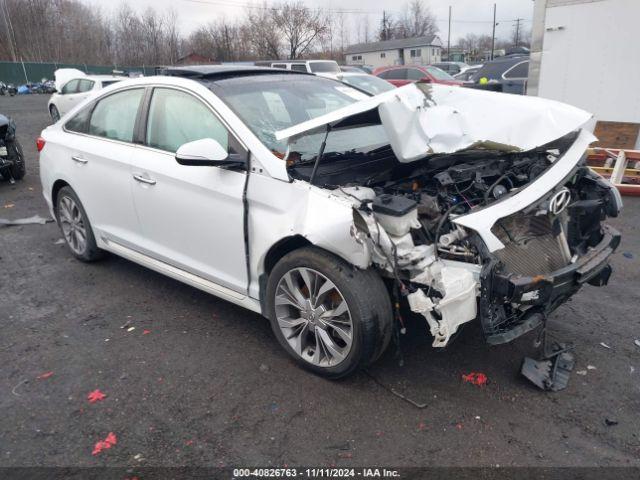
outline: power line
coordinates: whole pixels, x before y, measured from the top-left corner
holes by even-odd
[[[266,5],[260,5],[249,3],[236,2],[233,0],[182,0],[191,3],[232,7],[241,8],[263,10],[277,10],[277,7]],[[322,10],[331,13],[337,13],[359,15],[374,15],[379,16],[383,14],[379,10],[347,9],[323,8]],[[487,24],[493,22],[490,20],[478,20],[452,19],[451,22],[454,23]],[[448,19],[434,17],[435,21],[440,22],[448,22]],[[397,15],[401,15],[405,12],[399,11],[390,11]],[[507,20],[500,20],[497,22],[510,22],[515,20],[509,19]],[[519,19],[523,22],[525,21],[530,22],[530,19]]]

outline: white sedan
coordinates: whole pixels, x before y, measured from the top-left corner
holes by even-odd
[[[73,255],[83,261],[96,261],[111,252],[268,317],[280,345],[301,365],[328,378],[340,378],[375,361],[405,328],[403,314],[417,315],[434,338],[433,347],[445,347],[465,322],[479,321],[490,344],[504,343],[544,324],[545,317],[587,283],[605,285],[611,272],[608,261],[621,236],[601,220],[618,214],[621,204],[615,188],[579,163],[593,136],[579,128],[590,116],[579,109],[541,99],[427,84],[413,84],[371,97],[335,80],[277,69],[203,66],[170,70],[171,75],[118,82],[77,106],[38,138],[43,193]]]

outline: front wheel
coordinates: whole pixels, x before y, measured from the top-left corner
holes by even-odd
[[[391,336],[392,319],[390,298],[379,274],[369,270],[359,270],[338,257],[316,247],[307,247],[290,253],[281,259],[270,274],[267,286],[267,308],[272,328],[281,345],[303,367],[325,377],[335,379],[344,377],[370,364],[378,358],[387,347]]]

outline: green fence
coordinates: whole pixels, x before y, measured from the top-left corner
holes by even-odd
[[[156,67],[152,66],[147,66],[95,65],[77,64],[55,63],[17,62],[8,62],[0,61],[0,81],[6,83],[12,83],[18,85],[31,82],[39,82],[43,79],[54,80],[54,71],[60,68],[74,68],[85,72],[88,74],[111,74],[114,70],[127,72],[130,71],[142,72],[145,75],[153,75],[156,71]]]

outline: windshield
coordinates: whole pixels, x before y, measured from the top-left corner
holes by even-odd
[[[338,77],[342,82],[365,91],[373,95],[376,95],[395,88],[395,86],[383,79],[370,75],[343,75]]]
[[[312,73],[340,73],[340,68],[335,61],[318,61],[316,62],[309,62],[310,69]]]
[[[436,79],[439,80],[455,80],[452,76],[440,69],[436,67],[430,66],[431,67],[427,67],[428,72]]]
[[[270,74],[220,80],[212,83],[211,88],[240,118],[262,142],[265,146],[277,154],[282,155],[286,152],[287,140],[277,141],[274,133],[367,98],[366,94],[333,80],[309,75],[280,75]],[[317,153],[321,139],[316,142],[317,135],[304,136],[311,144],[302,142],[298,151],[304,155]],[[345,137],[344,146],[336,145],[335,149],[348,148],[357,141]],[[332,145],[334,141],[341,141],[339,136],[331,139]],[[370,138],[363,143],[373,142]]]

